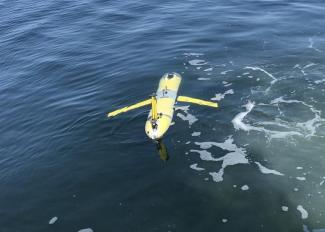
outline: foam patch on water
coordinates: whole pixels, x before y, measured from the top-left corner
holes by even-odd
[[[286,206],[281,206],[282,211],[287,212],[289,208]]]
[[[197,171],[202,171],[206,169],[198,167],[198,165],[199,164],[195,163],[191,165],[190,164],[190,168]]]
[[[321,79],[323,80],[319,80],[315,81],[315,84],[319,84],[325,82],[325,79]]]
[[[92,232],[94,231],[90,228],[85,228],[87,229],[82,229],[77,232]]]
[[[219,182],[223,181],[223,177],[224,171],[223,169],[220,169],[219,172],[210,172],[209,174],[211,175],[214,182]]]
[[[211,78],[198,78],[198,80],[203,81],[211,80]]]
[[[180,113],[177,113],[177,115],[175,115],[185,121],[188,121],[189,125],[190,126],[198,120],[196,117],[188,112],[190,107],[189,105],[187,106],[179,106],[174,109],[176,110],[180,110],[184,112],[184,114]]]
[[[321,118],[321,111],[314,108],[313,106],[302,101],[296,100],[286,100],[282,97],[278,97],[270,102],[271,105],[276,105],[278,108],[280,104],[284,103],[289,104],[294,103],[301,104],[305,106],[310,109],[311,112],[314,113],[314,118],[311,119],[301,123],[296,123],[297,129],[298,130],[300,129],[305,134],[304,137],[311,137],[316,135],[317,128],[322,125],[323,122],[325,122],[325,119]]]
[[[312,49],[318,52],[323,52],[321,50],[315,47],[314,46],[314,40],[311,36],[308,40],[309,42],[308,48]]]
[[[207,64],[208,63],[204,60],[198,59],[194,59],[189,61],[188,61],[190,65],[197,66],[199,66]]]
[[[249,186],[247,185],[243,185],[241,188],[242,191],[246,191],[249,190]]]
[[[212,68],[208,68],[202,71],[209,72],[213,70],[213,68]]]
[[[248,101],[248,103],[242,106],[246,108],[246,110],[245,112],[241,112],[235,116],[233,120],[232,121],[233,124],[235,129],[237,130],[242,129],[240,130],[248,131],[253,129],[255,128],[249,125],[244,123],[243,120],[247,115],[251,112],[255,105],[255,102]]]
[[[199,150],[191,149],[190,152],[199,153],[200,155],[200,159],[206,161],[218,161],[218,159],[214,158],[211,154],[211,153],[205,150]]]
[[[236,130],[243,130],[248,132],[251,131],[255,131],[264,132],[270,139],[281,139],[285,138],[289,136],[303,136],[303,134],[299,132],[295,131],[278,131],[266,129],[262,127],[253,126],[247,123],[244,123],[244,118],[251,112],[255,105],[255,103],[250,101],[248,101],[248,103],[242,106],[246,108],[246,111],[238,113],[234,118],[232,121],[233,125]],[[265,124],[263,125],[270,124],[274,124],[274,122],[259,122],[259,124]]]
[[[202,135],[201,134],[201,132],[194,132],[190,135],[194,137]]]
[[[229,72],[235,71],[231,69],[228,69],[230,70],[226,70],[219,73],[222,75],[225,75]]]
[[[201,56],[205,54],[201,53],[198,53],[192,52],[190,53],[184,53],[185,56]]]
[[[195,142],[195,144],[200,146],[200,148],[205,150],[193,150],[195,149],[190,150],[191,152],[195,152],[200,154],[200,158],[203,160],[207,161],[222,162],[221,169],[217,172],[211,172],[209,173],[212,177],[215,182],[219,182],[223,180],[224,169],[225,170],[227,166],[230,166],[238,164],[248,164],[248,160],[246,157],[246,150],[243,148],[237,147],[237,145],[233,143],[234,141],[232,137],[230,135],[223,143],[211,142]],[[212,154],[205,149],[207,149],[212,148],[210,147],[215,146],[220,148],[229,152],[225,155],[219,158],[215,158],[211,155]]]
[[[275,170],[269,169],[263,166],[258,162],[254,162],[258,165],[258,167],[261,172],[261,173],[266,174],[272,174],[277,175],[284,176],[284,174]]]
[[[212,100],[219,101],[223,99],[224,97],[225,99],[225,96],[229,94],[230,95],[234,94],[234,90],[233,89],[229,89],[231,90],[228,90],[222,94],[220,93],[214,95],[216,96],[210,99]]]
[[[260,67],[254,66],[247,66],[243,69],[249,69],[255,71],[260,71],[266,74],[268,77],[272,79],[270,83],[270,86],[264,91],[268,92],[271,88],[278,80],[278,79],[273,76],[275,75],[273,75],[264,69]]]
[[[58,217],[54,217],[50,219],[49,224],[51,225],[55,223],[58,219]]]
[[[270,156],[268,152],[276,149],[277,142],[281,138],[281,144],[285,144],[284,152],[290,150],[290,146],[295,145],[297,150],[302,142],[307,141],[303,138],[314,136],[318,137],[324,127],[321,110],[322,102],[317,98],[323,96],[322,91],[314,94],[315,99],[310,97],[312,93],[306,88],[306,94],[302,95],[298,92],[304,90],[303,84],[313,87],[322,87],[325,80],[325,76],[317,75],[319,64],[308,62],[297,66],[292,70],[281,72],[281,65],[271,64],[272,69],[265,66],[259,66],[252,65],[248,66],[240,73],[229,68],[238,70],[238,66],[234,67],[227,66],[221,70],[207,60],[209,65],[203,65],[199,62],[193,63],[192,69],[202,66],[199,77],[212,77],[206,74],[211,71],[210,67],[214,67],[213,74],[221,72],[228,75],[220,75],[219,87],[225,88],[210,99],[218,102],[225,98],[251,99],[243,103],[243,108],[238,110],[237,116],[227,108],[225,114],[234,115],[230,119],[237,134],[232,137],[242,139],[243,134],[249,138],[237,141],[219,140],[221,135],[217,133],[218,128],[215,124],[210,126],[211,133],[204,133],[199,137],[193,137],[188,150],[193,153],[185,158],[191,159],[193,155],[196,160],[188,164],[192,168],[191,173],[198,176],[207,181],[220,182],[229,178],[229,172],[235,171],[235,166],[232,170],[231,165],[244,164],[252,164],[240,167],[257,169],[264,178],[279,178],[288,184],[286,191],[300,199],[299,203],[292,207],[284,202],[276,207],[279,214],[286,215],[290,208],[291,213],[301,213],[303,218],[308,218],[308,213],[303,207],[295,209],[298,204],[305,205],[307,201],[312,201],[319,194],[312,192],[313,198],[308,198],[305,192],[308,187],[316,186],[318,191],[324,187],[325,183],[322,179],[315,179],[313,175],[303,175],[303,171],[308,173],[309,168],[308,164],[302,164],[299,156],[288,170],[282,167],[278,170],[279,165],[274,165],[278,158]],[[256,152],[254,145],[258,143],[256,149],[260,149],[260,139],[269,141],[274,138],[275,142],[262,148],[266,156],[257,161],[247,155],[251,148]],[[237,188],[234,187],[233,191],[239,190],[241,194],[248,194],[254,189],[249,182],[237,183]],[[202,142],[202,139],[209,135],[215,142]],[[299,82],[290,85],[291,79],[300,77]],[[296,109],[302,109],[301,118],[298,112],[294,114]],[[249,85],[244,91],[240,90],[245,84]],[[188,115],[184,112],[180,112],[184,115],[183,119]],[[205,64],[204,57],[199,57]],[[296,169],[297,166],[303,166],[302,172],[300,167]],[[224,86],[233,84],[230,88]],[[293,141],[298,143],[286,144]],[[241,192],[241,188],[244,188],[245,192]],[[282,84],[281,88],[275,88]],[[200,148],[194,146],[199,144]],[[314,138],[317,143],[318,138]],[[203,160],[199,162],[199,157]],[[265,90],[269,91],[266,95]],[[213,126],[216,130],[212,131]]]
[[[226,87],[227,87],[232,85],[233,84],[226,81],[222,81],[222,84]]]
[[[298,205],[297,208],[297,209],[301,214],[301,218],[303,219],[307,219],[308,217],[308,212],[304,209],[302,205]]]
[[[316,65],[315,63],[310,63],[304,66],[300,66],[299,64],[297,64],[294,66],[294,70],[295,68],[299,69],[301,73],[305,76],[307,75],[307,74],[305,70],[306,69]]]

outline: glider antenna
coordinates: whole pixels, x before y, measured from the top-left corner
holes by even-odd
[[[151,117],[152,115],[151,123],[152,121],[152,126],[154,129],[157,125],[156,122],[158,118],[157,107],[157,100],[156,95],[155,93],[151,95],[151,99],[152,111],[151,109],[152,114]]]
[[[157,111],[157,101],[156,94],[152,94],[151,96],[152,110],[152,119],[157,120],[158,116]]]

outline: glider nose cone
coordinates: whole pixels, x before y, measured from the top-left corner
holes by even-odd
[[[151,129],[153,130],[146,130],[146,133],[149,138],[153,140],[157,140],[161,138],[163,136],[161,135],[160,135],[159,131],[155,129]]]
[[[152,130],[150,134],[149,132],[149,137],[154,140],[158,139],[158,137],[157,130]]]
[[[158,126],[155,128],[153,128],[150,122],[147,122],[145,127],[145,131],[148,137],[153,140],[158,140],[162,138],[164,134],[165,131],[161,130],[162,129]]]

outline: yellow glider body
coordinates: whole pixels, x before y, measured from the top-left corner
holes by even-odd
[[[171,124],[174,112],[174,105],[176,100],[177,94],[181,81],[181,76],[175,72],[171,74],[165,74],[161,79],[159,83],[158,89],[156,93],[156,104],[157,120],[153,121],[152,111],[156,109],[152,109],[149,114],[148,118],[145,125],[145,131],[149,138],[157,140],[161,138],[166,132]]]
[[[193,103],[206,106],[214,107],[218,107],[218,103],[198,99],[184,96],[177,96],[178,91],[182,78],[179,74],[175,73],[166,73],[160,80],[157,92],[151,98],[130,106],[119,109],[114,111],[107,114],[108,117],[112,117],[125,112],[148,105],[151,105],[151,109],[148,116],[145,126],[145,131],[149,138],[156,140],[160,140],[167,131],[171,124],[174,112],[174,106],[176,101],[183,102]]]

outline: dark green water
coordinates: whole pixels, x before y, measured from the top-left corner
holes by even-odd
[[[47,231],[98,231],[223,231],[318,232],[325,231],[325,89],[325,4],[321,0],[301,1],[276,0],[260,1],[237,0],[203,1],[110,1],[93,0],[71,1],[8,1],[0,1],[0,129],[0,232]],[[166,162],[161,161],[155,146],[144,134],[144,125],[149,111],[146,107],[108,120],[105,113],[120,107],[145,99],[156,89],[160,77],[167,72],[178,72],[184,77],[179,94],[218,101],[221,107],[217,110],[199,106],[179,104],[174,117],[174,123],[163,140],[171,158]]]

